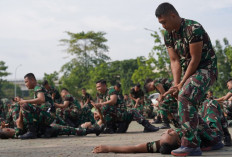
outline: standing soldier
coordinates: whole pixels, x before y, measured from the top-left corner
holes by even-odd
[[[174,80],[174,86],[164,95],[170,94],[174,95],[178,100],[178,104],[179,114],[181,126],[183,130],[183,136],[181,140],[181,147],[177,149],[172,151],[172,155],[179,156],[196,155],[200,156],[202,153],[200,147],[200,141],[198,131],[199,117],[197,111],[197,107],[201,100],[204,96],[207,91],[213,84],[217,78],[217,59],[214,51],[209,37],[202,25],[195,21],[181,18],[175,8],[171,4],[167,3],[161,3],[157,8],[155,14],[159,22],[165,30],[164,35],[165,44],[167,48],[170,58],[171,64],[171,68]],[[181,78],[181,72],[184,75]]]

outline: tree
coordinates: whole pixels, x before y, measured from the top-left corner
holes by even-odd
[[[226,38],[224,38],[223,43],[224,41],[224,45],[223,46],[219,40],[216,40],[216,44],[214,47],[215,52],[217,57],[218,77],[218,78],[215,84],[213,85],[212,90],[214,91],[214,95],[218,96],[222,96],[226,94],[228,91],[226,87],[226,82],[232,75],[231,71],[232,67],[230,66],[232,66],[231,62],[230,57],[232,53],[232,49],[231,46]]]
[[[58,81],[58,72],[54,71],[54,72],[50,74],[44,73],[44,75],[43,80],[47,80],[49,84],[49,85],[54,86],[55,86],[55,81]]]
[[[65,32],[69,35],[70,39],[62,39],[59,41],[63,44],[60,45],[68,45],[67,52],[68,53],[72,55],[75,55],[76,57],[77,62],[78,62],[88,68],[90,66],[94,66],[106,61],[110,60],[110,57],[106,55],[106,52],[108,52],[108,46],[104,43],[107,42],[107,39],[103,36],[107,33],[101,32],[96,32],[90,31],[86,33],[82,31],[83,32],[77,33]]]
[[[3,94],[3,89],[2,88],[5,81],[3,78],[9,75],[9,74],[11,74],[6,71],[8,67],[6,66],[4,61],[0,61],[0,96],[5,96],[4,92]]]
[[[86,33],[84,32],[77,33],[65,32],[69,35],[70,39],[63,39],[59,41],[63,44],[61,45],[67,45],[68,47],[66,50],[67,53],[72,55],[75,56],[71,61],[67,63],[61,68],[61,72],[63,72],[63,75],[60,80],[62,84],[62,86],[67,88],[72,87],[72,89],[68,89],[76,96],[80,96],[80,90],[82,87],[86,87],[89,83],[90,78],[88,74],[89,74],[91,70],[102,63],[104,63],[109,60],[110,60],[110,57],[106,54],[108,51],[108,46],[104,44],[108,41],[107,40],[104,36],[106,34],[103,32],[96,32],[90,31]]]

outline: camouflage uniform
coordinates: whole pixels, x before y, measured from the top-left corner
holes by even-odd
[[[2,105],[0,108],[1,111],[0,112],[1,115],[0,116],[1,117],[4,119],[6,119],[6,117],[8,113],[8,105],[10,105],[10,103],[9,99],[5,98],[2,98],[0,104],[1,105]]]
[[[223,104],[224,111],[227,115],[228,120],[229,119],[232,119],[232,101],[230,100],[226,100],[228,101],[224,101]],[[228,92],[232,93],[232,89]]]
[[[12,104],[6,118],[6,123],[8,123],[10,128],[14,128],[18,127],[16,125],[16,121],[19,117],[20,108],[20,104],[16,103]]]
[[[61,95],[60,95],[59,91],[55,88],[51,86],[49,90],[47,90],[50,95],[53,96],[51,95],[55,94],[54,100],[52,100],[56,103],[61,103],[62,101]]]
[[[37,85],[36,85],[34,89],[34,96],[35,100],[38,96],[38,93],[43,93],[45,97],[45,103],[41,104],[31,104],[27,103],[22,105],[21,108],[23,119],[23,123],[27,128],[32,127],[33,127],[40,130],[40,131],[51,124],[54,120],[56,118],[55,113],[55,109],[51,95],[46,91],[44,87]]]
[[[84,94],[86,95],[82,95],[82,101],[84,105],[89,98],[90,101],[93,100],[90,94],[88,93]],[[91,102],[89,102],[86,107],[90,109],[92,109],[93,106],[92,106]]]
[[[64,101],[68,101],[69,102],[69,106],[66,108],[60,109],[62,108],[58,108],[56,111],[57,116],[61,117],[62,120],[66,122],[67,120],[71,120],[72,124],[73,122],[75,126],[78,126],[85,122],[89,122],[89,121],[93,123],[94,119],[90,109],[89,111],[89,109],[85,107],[82,110],[79,102],[71,95],[69,94],[65,96]]]
[[[202,98],[209,88],[215,81],[217,77],[217,59],[210,40],[208,35],[200,24],[192,20],[182,19],[180,29],[177,31],[173,31],[169,34],[166,30],[164,34],[165,41],[165,45],[169,48],[173,48],[175,53],[179,56],[182,70],[185,73],[189,65],[191,58],[189,44],[197,42],[203,42],[202,54],[200,62],[195,73],[187,79],[179,93],[178,98],[178,103],[180,122],[182,126],[183,132],[183,137],[181,142],[181,146],[192,147],[198,147],[200,144],[197,131],[199,127],[199,121],[200,119],[197,113],[197,106],[200,102]]]
[[[148,95],[145,95],[144,100],[144,111],[143,115],[147,118],[152,118],[153,114],[153,106],[151,105],[152,103],[150,99],[149,100]]]
[[[131,94],[133,98],[138,99],[136,98],[140,98],[140,99],[144,97],[144,92],[140,89],[137,93],[133,87],[130,92],[130,94]],[[143,114],[143,109],[144,105],[145,104],[142,103],[138,104],[138,105],[136,109],[142,114]],[[133,109],[136,103],[133,99],[132,101]]]
[[[75,135],[82,136],[86,135],[86,129],[82,128],[76,128],[68,126],[65,126],[57,124],[53,124],[52,127],[56,131],[57,135]]]
[[[170,95],[168,95],[164,98],[162,102],[159,103],[159,112],[162,116],[164,121],[167,120],[168,120],[168,114],[170,114],[172,115],[174,119],[178,121],[178,109],[177,109],[178,107],[177,100],[169,94]],[[160,91],[155,87],[159,85],[157,84],[161,84],[163,87],[165,91],[167,91],[172,87],[173,83],[174,82],[170,79],[166,78],[161,78],[154,80],[154,87],[160,94]]]
[[[116,105],[121,103],[120,100],[117,99],[117,103],[115,105],[111,105],[107,104],[102,107],[101,110],[103,116],[104,122],[105,120],[106,125],[111,126],[113,126],[116,120],[117,111],[116,107],[118,106]],[[105,94],[98,94],[98,97],[104,102],[108,101],[110,100],[110,96],[113,95],[118,95],[118,92],[113,88],[115,87],[111,87],[106,90]]]

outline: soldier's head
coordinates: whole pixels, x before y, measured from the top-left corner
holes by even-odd
[[[172,4],[168,3],[163,3],[161,4],[157,7],[157,8],[155,12],[156,17],[157,17],[160,24],[162,24],[162,27],[168,31],[168,32],[172,32],[171,31],[176,29],[180,25],[181,19],[177,11]]]
[[[176,149],[180,147],[181,141],[178,134],[177,133],[174,129],[168,129],[167,131],[163,132],[162,136],[161,134],[160,143],[160,153],[165,154],[170,154],[172,150]]]
[[[105,80],[102,79],[96,82],[96,88],[98,92],[104,94],[106,92],[107,88],[107,84]]]
[[[207,98],[209,98],[213,96],[213,91],[211,90],[210,89],[207,93]]]
[[[62,88],[61,91],[60,96],[61,94],[62,99],[63,98],[68,94],[69,94],[69,92],[67,88]]]
[[[29,73],[25,75],[24,78],[25,86],[29,89],[35,89],[33,88],[37,85],[37,81],[33,73]]]
[[[42,84],[44,88],[45,87],[48,91],[49,88],[50,90],[50,88],[49,84],[47,80],[44,80]]]
[[[230,91],[232,88],[232,79],[229,79],[227,82],[227,86]]]
[[[154,85],[153,87],[154,82],[153,84],[153,79],[149,78],[145,80],[144,87],[145,92],[148,93],[154,90]]]
[[[116,91],[120,91],[121,87],[121,84],[120,83],[116,83],[116,85],[114,87]]]
[[[134,88],[135,92],[138,92],[140,90],[141,86],[139,83],[137,84],[136,84]]]
[[[86,88],[82,88],[82,94],[85,95],[86,93]]]

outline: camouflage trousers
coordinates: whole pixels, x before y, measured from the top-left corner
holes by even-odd
[[[111,124],[115,122],[117,113],[116,111],[117,111],[115,106],[114,106],[107,104],[108,105],[104,105],[101,109],[101,110],[103,117],[104,120],[106,125],[109,124]]]
[[[66,119],[70,119],[75,121],[78,120],[79,117],[81,113],[80,108],[79,110],[76,106],[72,106],[70,107],[65,108],[61,109],[61,108],[56,109],[56,115],[57,115],[65,121]]]
[[[51,104],[50,103],[46,103],[40,106],[40,107],[38,106],[26,103],[21,106],[21,110],[23,118],[23,122],[24,126],[34,126],[40,128],[48,126],[53,122],[56,117],[55,118],[55,113],[49,111]]]
[[[227,128],[228,127],[228,123],[224,115],[220,105],[217,101],[208,99],[203,102],[203,103],[201,111],[201,115],[203,119],[208,125],[212,130],[216,132],[218,136],[222,136],[223,134],[223,128]]]
[[[192,147],[196,147],[200,146],[200,142],[198,132],[200,120],[201,119],[198,114],[197,108],[210,86],[215,82],[217,75],[214,73],[204,69],[201,69],[196,71],[193,75],[188,78],[184,84],[178,95],[178,109],[179,109],[178,113],[180,120],[181,127],[183,131],[183,136],[181,140],[181,146]]]
[[[202,118],[199,114],[198,116],[198,120],[199,124],[198,122],[197,134],[193,135],[193,137],[194,135],[196,139],[197,138],[199,144],[198,146],[202,147],[206,147],[214,145],[218,143],[221,139],[214,130],[211,129]],[[185,132],[185,129],[181,129],[183,128],[179,129],[176,129],[176,131],[180,136],[182,140]]]
[[[144,104],[140,104],[142,103],[138,104],[137,108],[135,108],[135,104],[137,103],[133,100],[132,101],[132,107],[133,105],[132,109],[134,109],[138,110],[140,114],[143,114],[144,110]]]
[[[224,101],[223,104],[224,111],[227,115],[229,120],[230,119],[232,118],[232,101],[230,100],[226,101]]]
[[[82,128],[76,128],[68,126],[65,126],[57,124],[52,124],[52,125],[51,127],[56,130],[57,134],[60,135],[73,135],[82,136],[86,135],[86,129]]]
[[[10,124],[9,125],[9,127],[14,128],[16,128],[16,120],[19,118],[20,106],[18,103],[16,103],[12,105],[6,117],[6,123]]]
[[[168,120],[168,114],[171,114],[174,119],[178,121],[179,117],[178,119],[178,104],[176,99],[169,94],[169,95],[166,96],[160,104],[159,102],[159,112],[162,117],[164,120]]]

